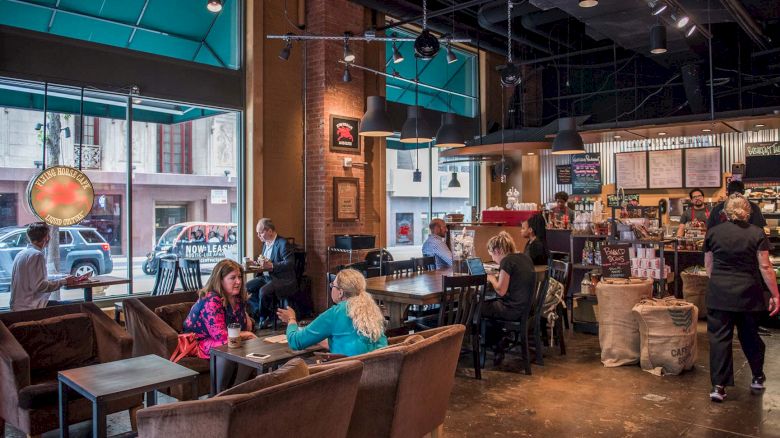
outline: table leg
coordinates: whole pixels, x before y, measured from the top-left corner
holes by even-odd
[[[157,403],[157,395],[156,390],[153,390],[146,392],[146,407],[150,407],[156,405]]]
[[[192,384],[192,388],[193,400],[197,400],[199,397],[199,392],[198,377],[194,378]]]
[[[217,379],[216,362],[216,358],[213,352],[210,356],[210,392],[209,397],[214,397],[216,394]]]
[[[60,438],[69,438],[68,419],[68,387],[61,381],[58,382],[59,402],[59,416]]]
[[[85,287],[84,290],[84,301],[87,302],[92,302],[93,300],[93,291],[92,287]]]
[[[105,407],[102,401],[93,402],[92,434],[93,438],[105,438],[107,434],[106,425],[106,416]]]
[[[390,329],[395,328],[401,327],[403,324],[403,315],[406,305],[402,303],[392,302],[385,301],[385,305],[387,306],[389,314],[389,320],[388,325]]]

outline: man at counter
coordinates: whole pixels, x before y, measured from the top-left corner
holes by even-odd
[[[724,209],[725,202],[721,202],[713,208],[707,220],[707,228],[708,230],[715,226],[728,221]],[[753,202],[749,201],[751,208],[751,213],[748,219],[748,223],[762,228],[766,226],[767,224],[759,206]],[[744,196],[745,188],[743,181],[733,180],[727,184],[727,197],[735,193],[738,193]]]
[[[574,211],[567,207],[567,203],[569,196],[565,191],[560,191],[555,194],[554,198],[557,206],[553,208],[554,218],[558,221],[563,221],[563,216],[568,216],[568,223],[574,223]]]
[[[695,188],[689,192],[689,197],[693,206],[683,212],[680,218],[680,224],[677,231],[677,237],[685,237],[685,224],[699,222],[702,224],[706,224],[709,218],[710,214],[709,208],[704,204],[704,195],[702,189]]]
[[[431,221],[429,225],[430,234],[422,246],[422,252],[425,257],[435,256],[436,269],[442,269],[447,268],[452,266],[453,260],[452,252],[447,246],[446,241],[447,225],[442,219],[436,218]]]

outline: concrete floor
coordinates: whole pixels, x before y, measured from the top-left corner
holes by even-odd
[[[764,337],[767,347],[765,371],[768,377],[767,389],[763,395],[752,395],[748,387],[752,375],[740,350],[735,351],[736,387],[727,388],[728,396],[723,404],[714,404],[709,399],[708,348],[705,325],[699,322],[698,355],[696,368],[679,376],[657,377],[641,370],[637,365],[605,369],[600,362],[600,352],[597,336],[574,333],[567,334],[567,356],[559,356],[556,351],[545,356],[545,366],[533,365],[533,376],[522,374],[520,357],[509,355],[500,367],[487,366],[481,381],[474,380],[469,355],[462,355],[445,425],[445,437],[523,436],[538,437],[780,437],[780,382],[780,351],[780,331],[773,330],[774,337]],[[109,435],[129,431],[127,412],[109,416]],[[84,437],[89,436],[88,422],[71,428],[71,436]],[[7,425],[6,436],[15,438],[24,436]],[[43,437],[58,436],[54,430]]]

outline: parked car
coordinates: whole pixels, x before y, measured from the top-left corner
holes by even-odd
[[[94,228],[79,226],[59,227],[60,257],[60,270],[75,275],[83,275],[91,272],[95,275],[106,274],[113,271],[113,264],[110,254],[110,246],[99,232]],[[29,240],[26,233],[27,226],[12,226],[0,228],[0,292],[6,292],[10,291],[11,274],[13,261],[17,254],[27,247]]]
[[[203,264],[217,263],[218,261],[235,253],[237,249],[237,223],[184,222],[172,225],[160,237],[153,251],[149,252],[142,266],[142,271],[148,275],[156,274],[160,258],[179,258],[198,259]]]

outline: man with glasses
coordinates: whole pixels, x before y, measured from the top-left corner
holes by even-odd
[[[684,211],[680,219],[680,224],[677,231],[677,237],[685,237],[685,232],[686,224],[692,224],[688,226],[699,224],[701,229],[705,229],[710,213],[709,209],[704,202],[704,195],[701,189],[696,188],[689,192],[689,197],[692,203],[691,207]]]
[[[263,218],[258,221],[256,228],[257,237],[263,242],[262,249],[262,266],[264,270],[263,274],[248,282],[246,286],[249,297],[250,314],[257,322],[256,328],[261,329],[268,323],[275,310],[273,306],[274,295],[279,300],[292,296],[296,291],[296,282],[294,270],[294,257],[293,250],[284,237],[278,235],[272,221],[267,218]]]

